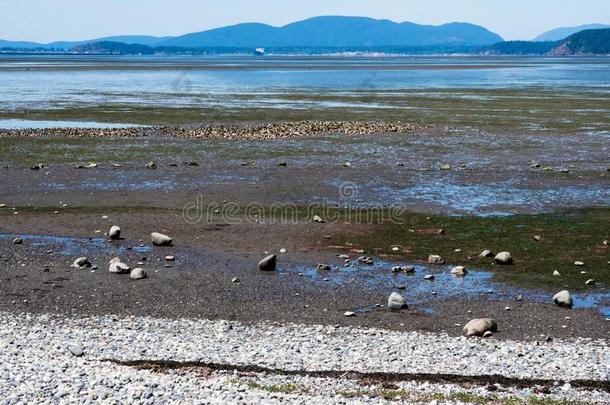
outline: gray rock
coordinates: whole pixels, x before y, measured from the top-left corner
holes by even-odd
[[[313,217],[313,221],[319,223],[325,223],[325,220],[319,216],[318,215],[314,215]]]
[[[130,267],[126,264],[122,262],[120,258],[116,257],[109,262],[109,272],[111,273],[120,274],[124,274],[129,272],[130,271]]]
[[[509,252],[499,252],[495,257],[495,261],[497,264],[504,265],[509,265],[513,263],[513,259],[511,253]]]
[[[488,331],[493,333],[497,331],[497,325],[494,319],[488,318],[481,318],[477,319],[474,319],[470,321],[464,326],[463,331],[464,336],[482,336]]]
[[[595,285],[595,280],[593,279],[588,279],[585,283],[585,285]]]
[[[555,305],[566,308],[571,308],[573,304],[572,298],[570,293],[566,290],[564,290],[559,292],[553,296],[553,301]]]
[[[82,346],[78,345],[73,345],[75,346],[69,346],[68,349],[71,354],[76,357],[82,357],[84,354],[84,349]]]
[[[425,275],[424,279],[429,281],[433,281],[435,280],[435,276],[430,274],[426,275]]]
[[[574,265],[577,266],[581,267],[585,265],[585,263],[581,261],[576,261],[575,260]]]
[[[344,314],[344,316],[349,317],[355,317],[356,315],[356,313],[351,311],[346,311]]]
[[[148,274],[144,269],[140,268],[136,268],[132,270],[130,274],[130,278],[133,280],[138,280],[143,279],[148,277]]]
[[[392,310],[400,310],[408,307],[407,306],[407,305],[404,298],[399,294],[395,292],[394,292],[389,296],[388,301],[388,308]]]
[[[464,266],[456,266],[451,270],[451,274],[457,276],[465,276],[468,272],[465,268]]]
[[[414,273],[415,271],[415,267],[413,266],[395,266],[392,268],[392,272],[395,273]]]
[[[23,239],[18,237],[13,239],[13,244],[23,244]]]
[[[494,255],[494,254],[491,250],[485,249],[487,250],[483,250],[479,255],[479,258],[493,257]]]
[[[316,269],[318,271],[329,271],[331,270],[331,266],[327,264],[317,264]]]
[[[429,255],[428,259],[428,263],[431,264],[441,265],[445,264],[445,260],[439,255]]]
[[[157,167],[156,163],[153,161],[150,162],[145,165],[145,168],[150,169],[156,169]]]
[[[71,267],[76,268],[90,267],[92,265],[91,264],[87,257],[80,257],[76,259],[71,266]]]
[[[154,233],[151,233],[151,238],[153,245],[158,246],[171,246],[173,241],[172,238],[167,235],[156,232],[152,232]]]
[[[277,257],[276,255],[269,255],[261,260],[258,264],[260,270],[263,271],[276,271]]]
[[[117,240],[120,239],[121,233],[121,228],[117,226],[112,226],[109,231],[108,234],[109,238],[113,240]]]

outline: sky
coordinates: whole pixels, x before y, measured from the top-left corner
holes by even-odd
[[[332,15],[362,16],[435,25],[454,21],[467,22],[482,25],[508,40],[519,39],[532,39],[542,32],[558,27],[597,23],[610,24],[610,0],[299,0],[103,0],[0,0],[0,39],[45,42],[60,40],[82,40],[114,35],[141,35],[172,36],[243,22],[261,22],[273,25],[281,25],[314,16]]]

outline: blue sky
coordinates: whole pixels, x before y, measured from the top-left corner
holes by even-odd
[[[254,21],[280,25],[317,15],[353,15],[429,24],[438,24],[455,21],[464,21],[482,25],[508,39],[531,39],[542,32],[556,27],[596,23],[610,24],[610,0],[299,0],[268,0],[264,1],[246,0],[7,0],[0,0],[0,38],[8,40],[26,40],[44,42],[59,40],[75,40],[122,34],[178,35],[231,24]]]

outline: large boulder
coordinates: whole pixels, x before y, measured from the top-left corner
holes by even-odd
[[[392,310],[400,310],[408,307],[407,306],[407,305],[404,298],[399,294],[395,292],[394,292],[389,296],[388,301],[388,308]]]
[[[428,259],[428,263],[430,264],[441,265],[445,264],[445,260],[439,255],[429,255]]]
[[[568,290],[564,290],[559,292],[553,296],[553,301],[555,305],[566,308],[571,308],[573,304],[573,301],[571,295]]]
[[[470,321],[464,326],[463,331],[464,336],[483,336],[487,332],[492,332],[492,333],[497,331],[497,325],[494,319],[488,318],[482,318],[478,319],[474,319]]]
[[[495,261],[497,264],[504,265],[509,265],[513,263],[513,261],[512,256],[510,252],[499,252],[495,257]]]
[[[109,238],[113,240],[117,240],[120,239],[121,233],[121,228],[117,226],[112,226],[109,231],[108,234]]]
[[[171,246],[173,241],[172,238],[167,235],[156,232],[152,232],[154,233],[151,233],[151,238],[153,245],[158,246]]]
[[[275,255],[269,255],[261,260],[258,265],[260,270],[263,271],[275,271],[277,262],[277,256]]]
[[[130,267],[126,264],[122,262],[120,258],[116,257],[109,262],[109,272],[111,273],[120,274],[129,273],[130,269]]]

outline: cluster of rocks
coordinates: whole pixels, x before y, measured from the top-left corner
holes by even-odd
[[[272,123],[252,125],[212,125],[196,127],[139,127],[117,128],[64,128],[42,129],[6,129],[0,130],[0,137],[41,137],[45,136],[64,137],[135,137],[154,136],[188,138],[217,139],[264,139],[292,138],[330,133],[348,135],[363,135],[395,133],[411,133],[425,127],[418,124],[398,122],[356,121],[300,121],[298,122]]]

